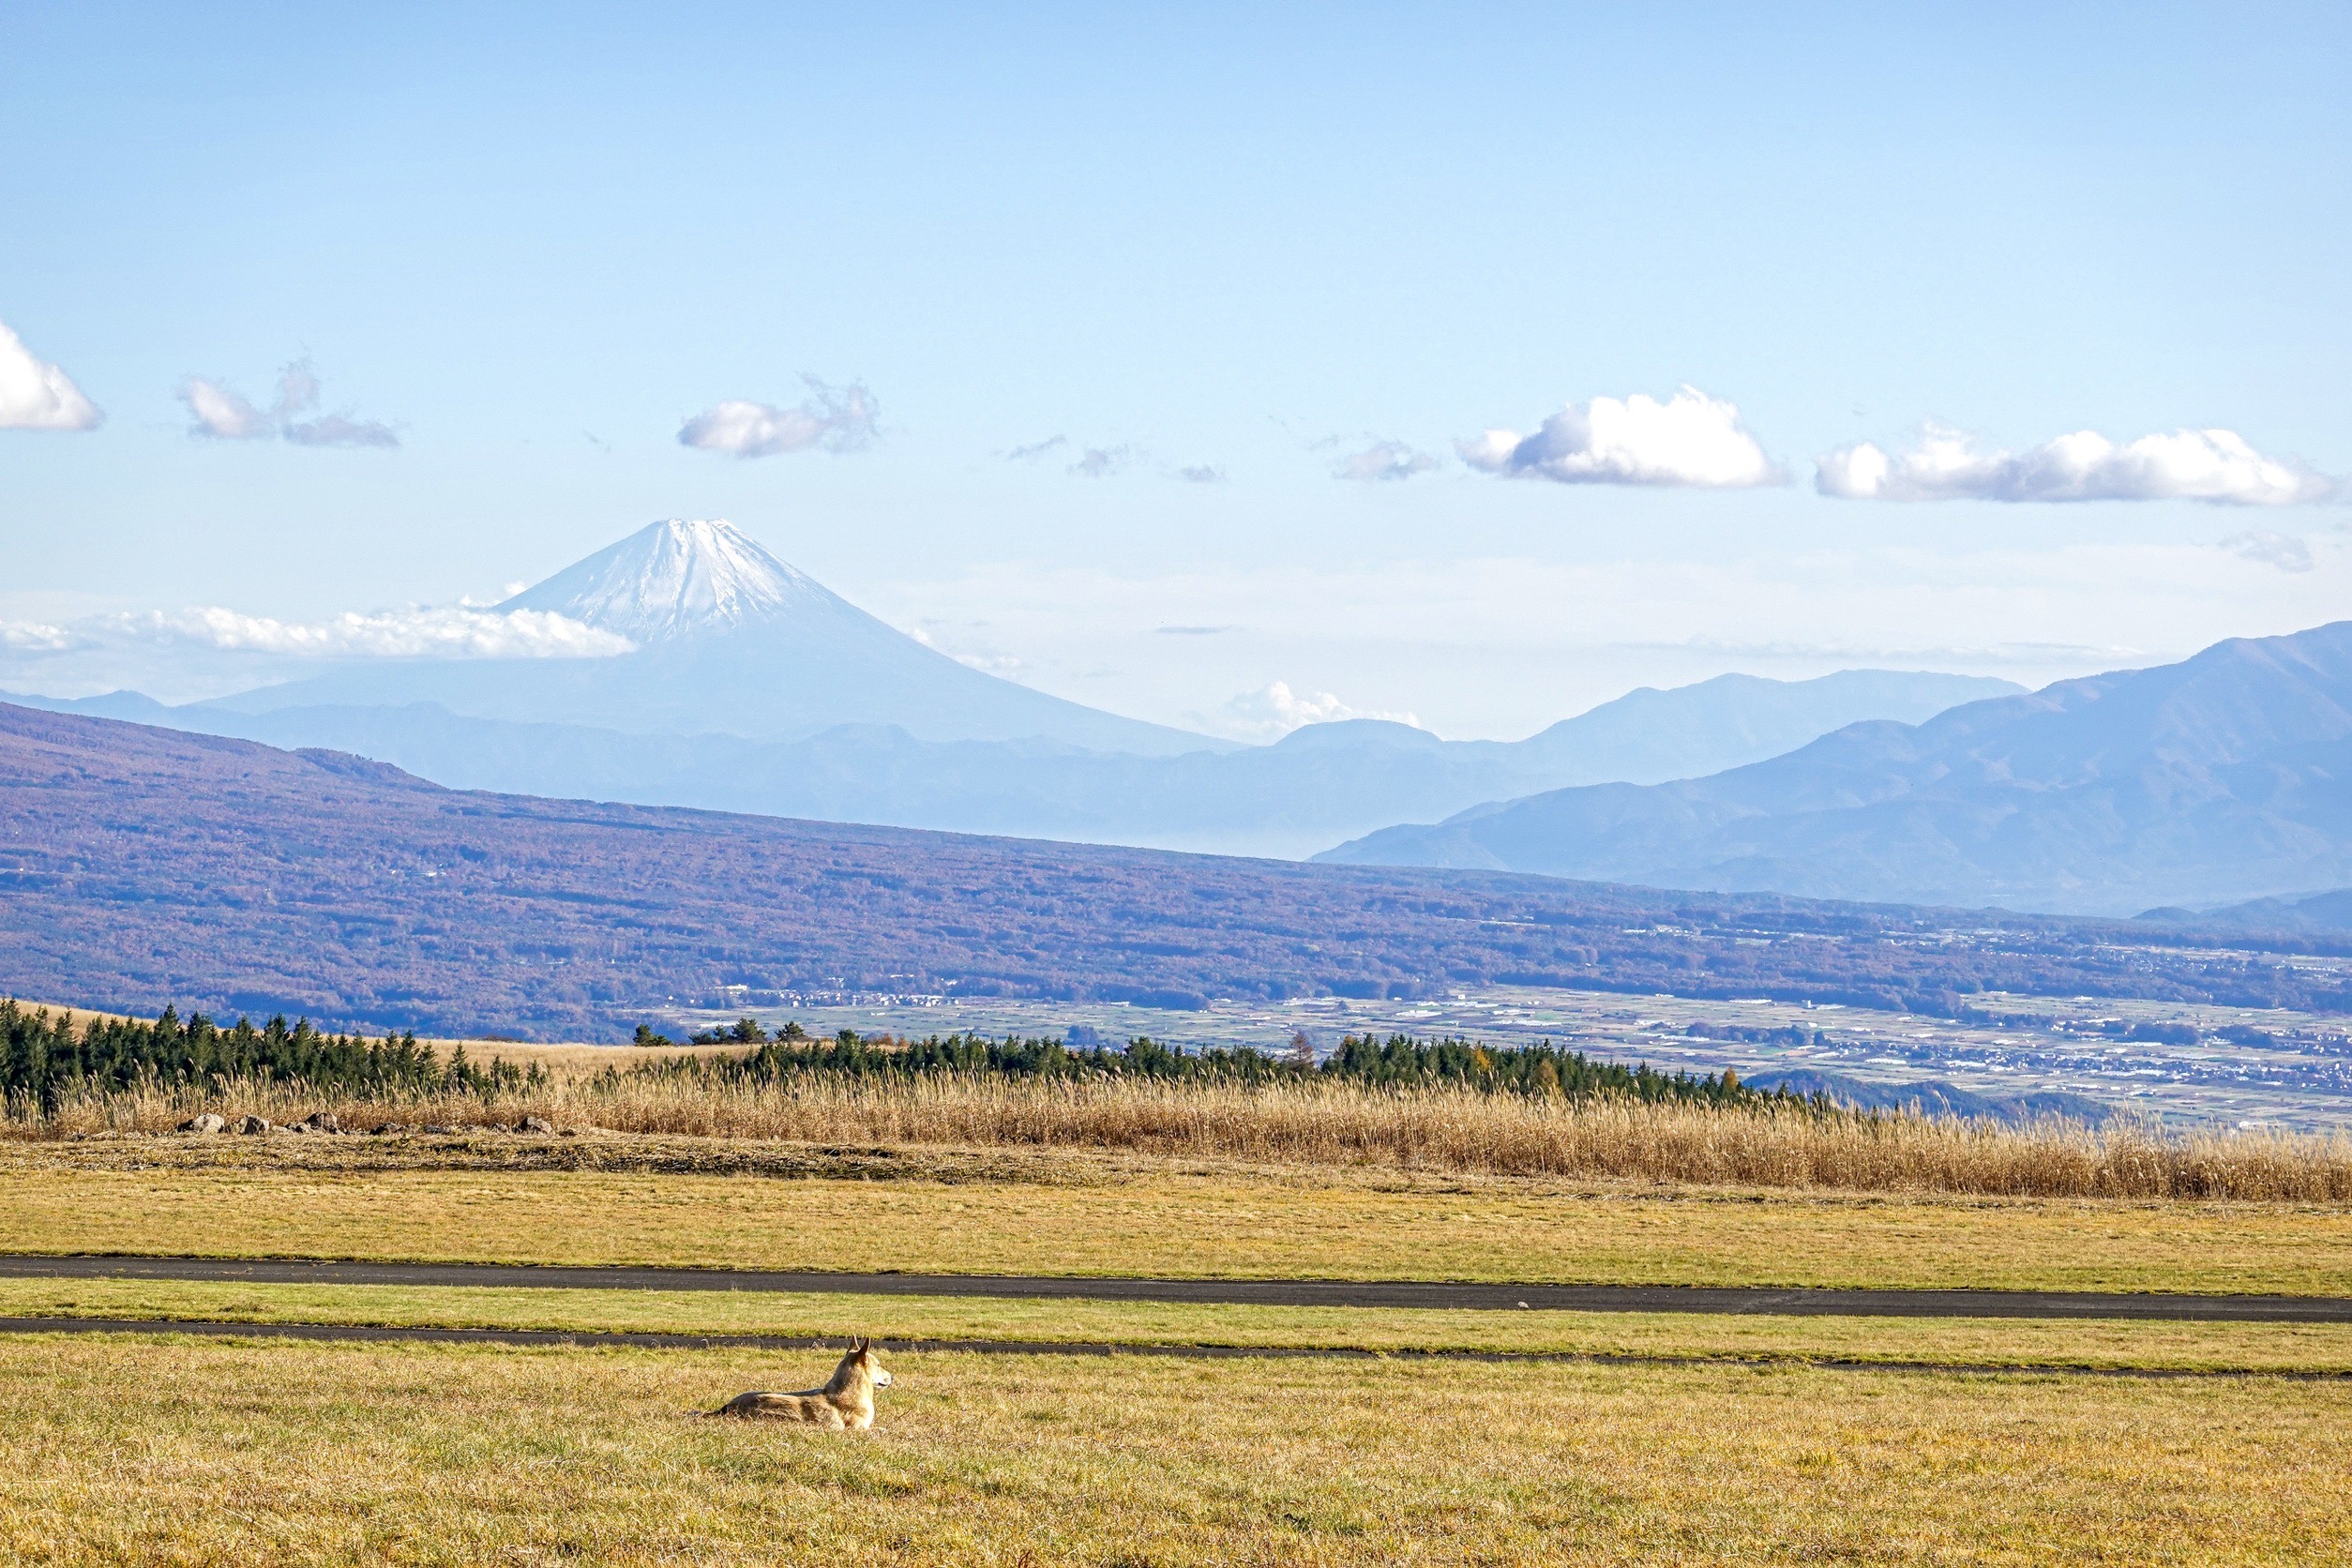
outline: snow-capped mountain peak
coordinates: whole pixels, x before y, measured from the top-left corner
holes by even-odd
[[[749,536],[724,520],[670,520],[657,522],[577,563],[498,606],[501,610],[552,611],[645,644],[696,639],[818,614],[836,614],[850,608],[822,585],[771,554]]]

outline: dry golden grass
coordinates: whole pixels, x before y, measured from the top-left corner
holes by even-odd
[[[925,1272],[2172,1290],[2352,1294],[2352,1204],[2270,1204],[2105,1199],[1976,1199],[1699,1189],[1349,1168],[1262,1167],[1062,1151],[882,1152],[641,1138],[483,1138],[464,1139],[113,1138],[76,1143],[0,1143],[0,1250],[822,1268]]]
[[[993,1298],[477,1287],[332,1286],[131,1280],[0,1279],[0,1316],[410,1327],[525,1329],[599,1334],[641,1332],[807,1337],[863,1334],[887,1340],[971,1340],[1138,1346],[1188,1346],[1933,1365],[2285,1373],[2352,1373],[2352,1324],[2326,1324],[1870,1318],[1462,1310],[1308,1308]]]
[[[565,1126],[639,1134],[889,1145],[1108,1150],[1285,1164],[1819,1190],[2018,1196],[2340,1201],[2352,1199],[2352,1137],[2197,1131],[2170,1137],[2132,1125],[2098,1131],[2058,1123],[2027,1128],[1918,1118],[1822,1117],[1785,1108],[1758,1110],[1536,1099],[1441,1089],[1394,1092],[1324,1083],[1256,1088],[1110,1080],[1062,1084],[938,1077],[911,1082],[856,1082],[813,1078],[777,1085],[709,1085],[672,1078],[561,1074],[546,1091],[487,1101],[470,1097],[343,1103],[336,1108],[353,1125],[509,1123],[535,1114]],[[288,1120],[321,1105],[297,1085],[241,1084],[216,1091],[138,1091],[72,1099],[47,1117],[15,1105],[8,1123],[21,1137],[53,1138],[104,1131],[165,1131],[200,1108]]]
[[[0,1555],[22,1563],[856,1562],[902,1564],[1938,1562],[2298,1563],[2327,1560],[2352,1530],[2352,1389],[2343,1385],[1546,1365],[1480,1366],[901,1355],[875,1433],[846,1437],[695,1417],[742,1388],[811,1381],[830,1356],[249,1344],[95,1339],[0,1339]]]

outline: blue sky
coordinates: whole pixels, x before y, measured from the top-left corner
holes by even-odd
[[[206,606],[290,620],[497,594],[663,516],[724,516],[883,617],[1014,678],[1141,716],[1239,731],[1312,712],[1407,713],[1448,734],[1519,734],[1636,683],[1871,663],[1975,669],[2036,681],[2338,617],[2352,573],[2328,480],[2352,472],[2345,290],[2351,22],[2339,7],[2088,8],[1202,8],[1136,18],[1090,9],[430,8],[343,16],[315,8],[11,8],[0,17],[0,319],[105,415],[93,430],[0,430],[0,623],[59,627],[96,614]],[[1929,420],[1967,434],[1980,456],[2092,430],[2114,441],[2221,429],[2313,481],[2297,505],[2135,500],[1840,500],[1817,492],[1814,459],[1862,441],[1899,458]],[[1785,486],[1568,483],[1471,467],[1454,445],[1605,399],[1669,399],[1684,384],[1728,404]],[[731,400],[794,409],[808,376],[871,394],[872,438],[745,459],[680,443],[684,423]],[[281,366],[306,358],[321,386],[309,413],[388,430],[393,446],[191,435],[190,377],[270,409]],[[1381,442],[1433,462],[1399,480],[1334,476]],[[30,688],[57,667],[0,662],[0,684]]]

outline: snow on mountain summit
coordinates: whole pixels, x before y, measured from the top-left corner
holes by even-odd
[[[844,725],[893,731],[907,740],[1043,740],[1085,749],[1158,756],[1221,746],[1206,737],[1093,709],[972,669],[872,616],[774,556],[726,520],[667,520],[652,524],[505,600],[498,610],[548,613],[629,640],[633,651],[599,657],[351,659],[306,679],[279,683],[220,700],[226,710],[251,715],[310,707],[348,712],[439,708],[445,716],[668,737],[727,736],[756,742],[798,741]],[[531,746],[560,744],[550,733]]]
[[[811,614],[837,615],[851,608],[817,581],[779,560],[732,524],[722,520],[657,521],[500,604],[499,610],[552,611],[641,643],[666,642],[731,632]]]

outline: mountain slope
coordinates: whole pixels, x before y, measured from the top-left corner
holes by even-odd
[[[1793,683],[1732,672],[1678,689],[1642,688],[1556,725],[1518,745],[1526,755],[1560,774],[1545,788],[1606,782],[1649,783],[1699,776],[1780,755],[1849,724],[1874,718],[1916,723],[1963,703],[2023,692],[2023,687],[1998,678],[1916,671],[1853,670]]]
[[[291,707],[247,715],[211,706],[168,709],[129,694],[41,706],[229,734],[287,746],[326,746],[380,759],[449,786],[1293,859],[1409,815],[1441,816],[1484,800],[1598,779],[1675,777],[1770,756],[1864,715],[1920,718],[1968,699],[2015,688],[2000,681],[1939,674],[1849,671],[1798,684],[1731,675],[1674,691],[1640,690],[1519,742],[1449,742],[1404,725],[1364,720],[1309,726],[1272,746],[1160,758],[1086,750],[1049,741],[927,741],[890,724],[842,725],[795,742],[764,742],[726,735],[682,735],[656,741],[590,726],[487,720],[433,705]]]
[[[607,657],[372,661],[207,703],[227,713],[254,715],[293,708],[399,706],[428,701],[470,718],[591,726],[633,734],[723,734],[765,741],[794,739],[843,723],[891,723],[929,740],[1049,739],[1070,745],[1153,755],[1229,748],[1229,743],[1090,709],[970,669],[890,627],[778,560],[730,523],[657,522],[518,596],[500,608],[556,611],[639,642],[637,652]]]
[[[1477,807],[1431,826],[1395,826],[1318,856],[1334,863],[1481,867],[1683,887],[1780,891],[1812,896],[2120,913],[2155,905],[2216,903],[2352,882],[2352,621],[2283,638],[2224,641],[2180,664],[2060,683],[2038,693],[1967,704],[1916,726],[1882,721],[1852,725],[1781,758],[1706,777],[1643,788],[1617,785],[1558,791]]]
[[[2341,978],[2209,955],[2194,933],[2128,967],[2107,957],[2119,927],[1585,885],[1476,873],[1286,864],[447,791],[338,752],[284,752],[247,742],[0,705],[0,992],[149,1013],[168,1003],[219,1013],[306,1014],[322,1025],[621,1039],[651,1011],[843,988],[1110,1000],[1197,1008],[1207,997],[1408,997],[1488,982],[1950,1008],[1957,991],[2122,994],[2251,1006],[2345,1007]]]

